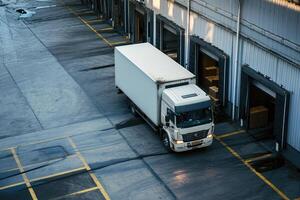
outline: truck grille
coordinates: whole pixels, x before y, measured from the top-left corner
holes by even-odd
[[[184,142],[188,142],[196,140],[199,140],[207,137],[208,131],[209,130],[204,130],[202,131],[190,133],[183,135],[182,134],[183,140]]]

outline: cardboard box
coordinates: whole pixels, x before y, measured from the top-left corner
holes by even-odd
[[[219,77],[217,76],[207,76],[204,78],[205,84],[205,86],[208,88],[214,86],[218,86]]]
[[[209,67],[205,67],[203,70],[203,75],[206,76],[217,76],[218,74],[218,68],[215,66],[211,66]]]
[[[249,127],[251,129],[258,128],[262,128],[267,126],[268,124],[268,108],[267,108],[264,106],[258,106],[250,108],[250,112]]]
[[[219,96],[219,90],[217,86],[213,86],[209,87],[209,95],[215,98],[218,98]]]
[[[219,103],[219,99],[211,96],[211,98],[214,102],[215,103]]]

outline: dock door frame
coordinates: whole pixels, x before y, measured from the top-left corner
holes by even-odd
[[[185,30],[176,24],[165,17],[159,14],[157,15],[156,16],[156,42],[155,40],[156,45],[155,45],[158,49],[162,50],[163,40],[163,35],[164,27],[169,27],[169,28],[174,30],[179,38],[177,42],[179,47],[178,52],[180,54],[179,61],[179,65],[180,63],[183,67],[184,65],[185,59],[184,61],[185,47],[185,39],[184,41],[185,34]]]
[[[285,89],[278,85],[274,82],[266,77],[262,74],[252,69],[247,65],[243,65],[242,68],[241,78],[240,105],[240,118],[244,120],[247,123],[244,123],[245,128],[248,129],[249,115],[250,110],[249,105],[250,86],[253,84],[253,81],[258,82],[272,91],[276,93],[275,105],[274,128],[274,134],[276,141],[278,144],[279,150],[285,149],[287,144],[288,123],[289,105],[290,93]]]
[[[220,80],[219,81],[219,88],[220,102],[223,108],[230,117],[231,113],[231,106],[227,105],[228,103],[229,78],[229,56],[226,54],[221,50],[207,42],[197,36],[190,36],[190,40],[189,67],[189,71],[197,75],[198,73],[198,66],[199,62],[198,58],[199,56],[199,52],[202,52],[206,54],[208,53],[212,55],[218,59],[219,75]]]
[[[143,21],[145,29],[146,29],[143,38],[144,36],[144,42],[148,42],[152,44],[153,44],[153,25],[154,11],[148,8],[142,3],[135,1],[129,1],[129,22],[128,26],[130,27],[129,30],[131,41],[134,42],[136,41],[136,30],[137,26],[136,17],[136,12],[138,12],[145,17]]]

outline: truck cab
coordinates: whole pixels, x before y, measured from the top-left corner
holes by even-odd
[[[194,84],[180,86],[163,89],[161,101],[161,120],[163,132],[162,137],[163,142],[166,147],[176,152],[185,151],[198,148],[206,147],[212,144],[213,138],[212,134],[214,127],[211,98],[202,90]]]

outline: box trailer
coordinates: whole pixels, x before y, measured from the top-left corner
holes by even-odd
[[[187,70],[149,43],[142,43],[140,44],[128,45],[115,48],[115,81],[116,87],[124,93],[128,97],[131,102],[131,107],[132,111],[137,113],[148,122],[153,129],[160,133],[164,145],[169,149],[179,152],[208,146],[212,144],[212,133],[214,128],[211,100],[209,96],[195,84],[195,75]]]

